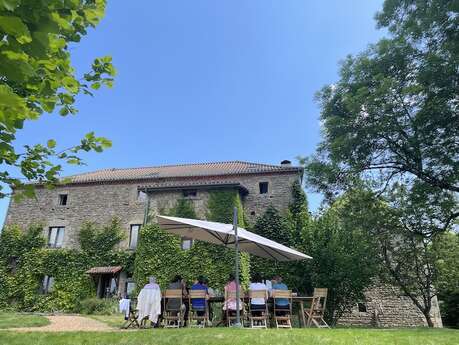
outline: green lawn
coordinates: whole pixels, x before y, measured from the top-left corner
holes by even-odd
[[[121,328],[125,321],[124,320],[119,314],[114,314],[116,315],[81,315],[84,316],[103,322],[109,326],[116,328]]]
[[[32,327],[48,325],[49,324],[49,320],[43,316],[14,313],[0,313],[0,329],[18,327]]]
[[[44,333],[39,332],[31,333],[16,333],[12,331],[0,331],[0,345],[55,345],[59,344],[86,345],[99,345],[103,344],[116,345],[146,345],[150,344],[161,345],[166,344],[177,345],[181,344],[194,345],[216,344],[223,345],[239,345],[243,344],[264,345],[272,344],[281,345],[287,344],[318,345],[385,345],[389,344],[404,345],[459,345],[459,331],[446,329],[440,330],[418,329],[379,330],[371,329],[334,329],[330,330],[322,329],[262,330],[214,328],[216,329],[183,329],[179,330],[167,329],[102,332]]]

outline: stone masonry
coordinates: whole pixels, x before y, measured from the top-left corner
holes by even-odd
[[[6,219],[5,225],[16,224],[26,229],[30,224],[42,224],[45,238],[50,227],[65,227],[63,243],[63,248],[77,248],[79,231],[83,223],[88,221],[106,225],[114,216],[120,219],[122,228],[126,230],[126,239],[120,246],[127,249],[129,245],[129,234],[131,225],[143,223],[147,204],[151,205],[148,214],[158,214],[173,207],[177,200],[184,197],[184,191],[192,189],[197,194],[185,197],[192,201],[199,218],[205,219],[209,192],[218,189],[235,189],[239,191],[247,220],[253,224],[258,216],[262,215],[267,206],[271,205],[282,211],[287,209],[291,199],[291,187],[293,182],[302,178],[303,169],[293,167],[287,162],[279,166],[275,166],[235,161],[229,162],[128,169],[108,169],[74,176],[68,184],[50,190],[37,186],[36,199],[26,199],[19,203],[11,200]],[[366,292],[366,298],[360,305],[361,312],[357,306],[340,320],[340,324],[386,327],[394,327],[421,326],[425,325],[424,318],[414,304],[395,287],[377,284]],[[437,325],[442,325],[436,302],[433,308]],[[59,205],[59,197],[63,194],[67,195],[67,205]],[[268,184],[267,193],[260,193],[260,182]],[[127,279],[126,272],[121,272],[120,289]],[[146,203],[146,196],[139,197],[139,192],[146,191],[150,202]]]
[[[352,311],[340,318],[339,323],[343,325],[381,327],[420,327],[427,326],[425,318],[409,297],[405,296],[397,287],[383,284],[376,284],[365,291],[365,299],[355,306]],[[432,317],[435,327],[442,327],[442,321],[440,316],[438,303],[436,298],[434,298],[432,308]]]

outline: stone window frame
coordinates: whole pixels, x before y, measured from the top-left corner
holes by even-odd
[[[194,243],[194,240],[190,238],[186,237],[181,237],[181,241],[180,246],[181,250],[185,251],[189,250],[193,247]],[[189,246],[186,246],[183,244],[188,243],[189,243]]]
[[[66,227],[62,225],[50,225],[47,230],[47,247],[50,248],[63,248],[64,246],[65,239]],[[54,239],[54,243],[50,243],[52,231],[53,229],[57,229],[56,231],[56,235]],[[60,231],[62,231],[62,240],[60,244],[58,246],[57,241],[58,240]]]
[[[58,206],[68,206],[69,204],[69,194],[67,193],[59,193],[58,196]]]
[[[199,194],[199,193],[198,189],[194,188],[185,188],[181,190],[182,196],[185,199],[197,199]]]
[[[148,194],[145,190],[139,189],[136,190],[136,195],[135,197],[136,203],[140,204],[144,204],[147,200],[148,196]]]
[[[61,190],[57,191],[57,196],[54,198],[53,205],[60,208],[65,208],[70,206],[70,194],[68,190]],[[61,195],[65,195],[67,196],[66,203],[65,205],[62,205],[60,201],[61,201]]]
[[[368,313],[368,307],[366,302],[365,301],[361,301],[357,303],[357,309],[359,313],[366,313],[364,314]]]
[[[40,289],[41,294],[48,294],[52,292],[54,287],[55,279],[53,276],[45,275],[43,278],[42,283]]]
[[[134,222],[129,224],[129,228],[128,249],[133,251],[137,249],[138,245],[139,236],[142,225],[142,224],[138,222]],[[137,233],[135,246],[132,246],[131,243],[132,237],[132,233],[133,227],[137,227]]]
[[[259,195],[269,195],[270,193],[270,189],[271,189],[269,181],[259,181],[258,184],[258,189]],[[265,189],[266,187],[266,191],[264,191]]]

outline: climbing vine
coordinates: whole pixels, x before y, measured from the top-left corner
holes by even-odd
[[[121,228],[118,220],[114,219],[110,224],[101,227],[87,222],[81,230],[80,245],[81,249],[53,249],[45,247],[42,227],[37,225],[31,227],[27,230],[23,230],[16,226],[5,227],[0,236],[0,308],[4,309],[8,308],[29,311],[75,311],[82,300],[95,294],[95,285],[92,279],[85,273],[90,267],[120,265],[129,271],[133,269],[133,258],[131,253],[116,249],[116,246],[123,237]],[[46,294],[41,293],[42,282],[46,275],[54,278],[53,290]]]
[[[209,280],[211,287],[220,288],[225,284],[229,273],[234,272],[234,250],[217,245],[196,241],[190,250],[181,250],[180,245],[180,237],[169,234],[160,229],[157,224],[150,224],[142,228],[135,264],[135,271],[134,275],[138,288],[143,286],[151,275],[156,276],[160,284],[165,287],[171,278],[177,274],[182,275],[188,282],[192,282],[199,275],[205,275]],[[207,220],[231,223],[233,215],[233,206],[239,207],[239,225],[244,226],[243,208],[237,191],[211,191],[207,206],[208,211],[206,215]],[[197,218],[192,199],[179,199],[174,207],[167,211],[168,215],[187,218]],[[247,285],[249,278],[249,256],[241,253],[241,281]]]

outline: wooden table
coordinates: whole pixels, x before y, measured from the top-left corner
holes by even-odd
[[[292,298],[292,304],[296,304],[295,303],[299,305],[298,312],[299,319],[300,323],[300,327],[304,328],[307,326],[307,322],[306,317],[304,312],[305,308],[304,303],[307,302],[311,302],[313,298],[312,296],[295,296],[293,297]],[[224,301],[224,297],[222,296],[217,296],[213,297],[210,297],[208,301],[210,303],[223,303]],[[246,296],[240,298],[246,303],[250,302],[249,301],[249,298]],[[273,299],[271,296],[268,300],[268,304],[273,304]]]
[[[292,303],[298,303],[299,305],[299,313],[300,327],[306,328],[305,327],[307,326],[306,322],[306,317],[304,311],[304,302],[309,301],[307,302],[311,302],[313,298],[312,296],[295,296],[293,297],[292,298]]]

